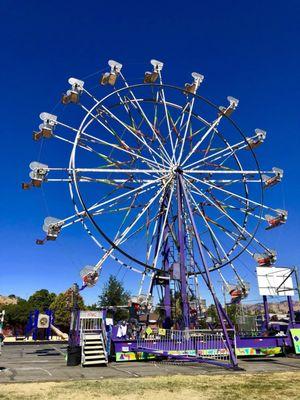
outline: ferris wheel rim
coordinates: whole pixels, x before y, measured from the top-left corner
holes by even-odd
[[[184,89],[177,86],[165,84],[134,84],[136,85],[125,86],[119,89],[113,91],[99,100],[96,104],[89,109],[82,121],[76,135],[70,157],[69,166],[72,170],[71,174],[73,179],[69,183],[69,188],[73,183],[78,198],[89,219],[93,225],[111,246],[116,250],[132,261],[142,266],[146,270],[162,271],[160,268],[155,268],[151,265],[137,259],[127,252],[120,248],[120,246],[115,244],[99,226],[94,220],[87,207],[83,198],[76,178],[75,165],[75,156],[80,136],[83,131],[83,127],[86,120],[97,107],[107,99],[123,91],[129,90],[142,87],[150,88],[148,86],[174,89],[180,92],[184,92]],[[239,253],[228,261],[219,266],[210,268],[211,272],[227,265],[241,255],[252,242],[261,222],[260,218],[256,227],[247,244]],[[251,147],[250,150],[254,159],[260,179],[261,205],[263,205],[263,188],[261,172],[256,156]],[[195,93],[192,96],[199,99],[220,112],[219,107],[206,98]],[[242,137],[247,144],[247,139],[243,132],[235,122],[228,116],[224,114],[224,115],[238,132]],[[260,217],[262,216],[262,207],[260,207]],[[226,139],[222,134],[222,136],[226,144]],[[197,113],[195,117],[200,117]],[[174,103],[180,108],[181,108],[178,104]]]

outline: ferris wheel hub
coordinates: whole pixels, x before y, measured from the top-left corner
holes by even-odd
[[[183,170],[179,164],[176,164],[172,166],[171,170],[173,174],[179,173],[180,174],[184,173],[183,172]]]

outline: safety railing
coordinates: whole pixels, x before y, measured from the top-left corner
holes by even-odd
[[[228,347],[222,332],[209,333],[197,330],[186,330],[182,331],[178,330],[171,330],[161,329],[157,332],[149,333],[150,334],[145,333],[137,339],[137,350],[142,350],[146,352],[168,356],[178,356],[182,357],[207,359],[208,360],[229,361],[230,356]],[[235,341],[233,339],[233,346]]]

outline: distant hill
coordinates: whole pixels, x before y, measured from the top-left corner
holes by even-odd
[[[4,296],[0,295],[0,306],[5,305],[13,304],[17,304],[17,300],[18,301],[16,297],[12,295],[10,296]]]
[[[269,310],[271,314],[287,314],[288,312],[288,305],[287,301],[284,301],[276,303],[272,302],[269,302]],[[251,314],[263,313],[264,309],[263,303],[255,303],[257,304],[245,305],[244,304],[244,309],[248,311]],[[294,306],[294,310],[296,311],[300,311],[300,303],[299,301],[293,302]]]

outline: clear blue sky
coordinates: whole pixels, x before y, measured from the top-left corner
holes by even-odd
[[[299,241],[300,221],[299,195],[300,101],[300,5],[298,1],[229,1],[185,2],[117,1],[113,2],[85,1],[14,1],[2,0],[0,4],[1,79],[1,165],[0,294],[7,295],[11,293],[26,297],[37,289],[44,288],[57,292],[64,290],[78,279],[78,272],[81,267],[97,260],[97,250],[81,229],[72,231],[55,243],[37,247],[34,240],[41,235],[41,223],[48,213],[40,191],[22,192],[20,183],[28,177],[28,163],[38,157],[39,146],[31,140],[32,130],[37,128],[39,112],[53,109],[70,76],[83,77],[105,68],[108,58],[120,60],[126,66],[128,78],[140,76],[149,68],[149,59],[154,58],[164,61],[169,83],[183,83],[195,69],[206,76],[201,90],[203,95],[219,104],[223,103],[228,94],[240,99],[239,109],[235,116],[236,120],[245,131],[260,127],[268,131],[268,138],[259,156],[262,165],[282,167],[285,171],[284,183],[272,198],[272,205],[289,210],[288,223],[271,234],[268,244],[278,250],[280,265],[298,265],[300,257]],[[66,192],[59,196],[51,191],[46,195],[49,208],[66,212],[72,209]],[[95,301],[102,284],[84,294],[88,302]],[[134,277],[121,271],[119,275],[129,289],[133,286]],[[116,272],[119,268],[109,263],[101,280],[107,279],[109,271]],[[254,292],[251,298],[258,298]]]

